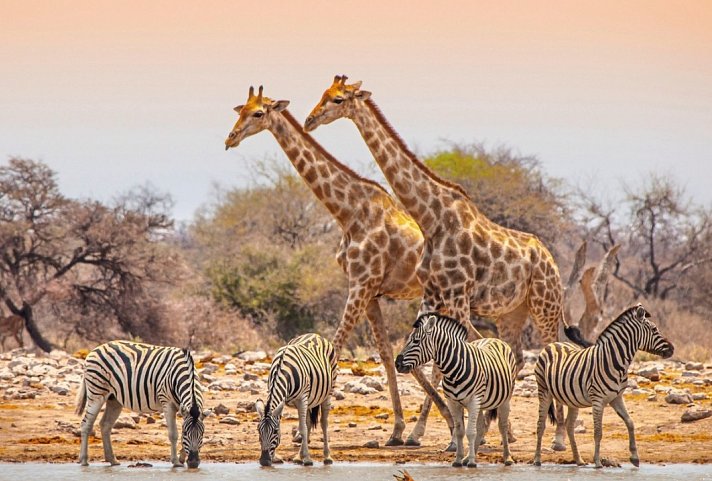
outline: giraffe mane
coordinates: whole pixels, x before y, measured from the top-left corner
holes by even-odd
[[[299,123],[289,111],[285,109],[281,113],[282,116],[300,132],[308,143],[331,163],[348,175],[355,178],[360,181],[378,188],[386,194],[390,196],[384,187],[376,181],[361,176],[352,169],[339,161],[334,157],[313,137],[308,133],[303,130],[303,126]]]
[[[458,192],[469,200],[471,200],[468,194],[460,184],[444,179],[436,174],[419,160],[412,152],[398,133],[392,126],[375,102],[370,97],[364,102],[385,129],[393,138],[400,148],[414,165],[434,181]]]

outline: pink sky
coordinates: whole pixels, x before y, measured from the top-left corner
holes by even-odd
[[[537,154],[548,173],[582,184],[595,178],[600,188],[616,190],[620,179],[632,185],[641,173],[653,170],[673,173],[701,203],[712,201],[712,2],[599,1],[595,2],[437,2],[438,7],[406,1],[319,2],[235,1],[188,2],[25,1],[5,0],[0,5],[0,154],[40,158],[58,171],[65,193],[105,198],[147,180],[174,195],[178,218],[189,218],[195,208],[208,200],[212,181],[242,186],[252,178],[244,159],[281,153],[273,139],[266,133],[225,154],[221,142],[234,121],[232,106],[243,102],[250,84],[264,84],[267,96],[290,99],[292,113],[302,119],[337,72],[360,80],[409,144],[424,154],[442,146],[442,139],[505,144],[524,154]],[[354,127],[343,121],[317,130],[316,137],[332,152],[361,171],[376,176],[371,159]]]

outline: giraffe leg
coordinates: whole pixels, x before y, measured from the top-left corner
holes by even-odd
[[[393,350],[389,340],[387,330],[384,323],[378,299],[372,298],[368,304],[366,314],[371,326],[381,359],[386,371],[387,381],[392,403],[394,419],[394,426],[393,431],[389,439],[386,443],[386,446],[394,446],[403,445],[403,432],[405,428],[405,424],[402,406],[398,389]]]
[[[423,402],[419,419],[405,443],[408,446],[420,446],[420,438],[424,435],[428,415],[434,402],[439,411],[446,421],[450,430],[452,436],[454,436],[454,419],[450,411],[442,398],[437,391],[437,387],[442,379],[442,375],[437,367],[433,366],[432,377],[432,384],[427,381],[419,367],[413,370],[413,375],[427,395]],[[454,452],[455,448],[455,441],[451,436],[451,441],[446,450],[448,452]]]
[[[102,443],[105,455],[105,461],[109,462],[112,466],[120,464],[117,460],[113,452],[111,441],[111,431],[123,408],[121,405],[115,398],[111,397],[107,400],[104,413],[100,422],[102,438]]]
[[[624,422],[628,430],[630,458],[632,464],[637,467],[639,466],[639,458],[636,444],[633,421],[628,413],[622,396],[619,396],[609,403],[614,409],[615,411]]]

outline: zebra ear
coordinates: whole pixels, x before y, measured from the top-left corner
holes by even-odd
[[[647,316],[647,312],[640,302],[636,307],[635,314],[636,318],[640,321],[644,321]]]
[[[260,418],[264,418],[264,412],[265,406],[262,400],[258,399],[255,403],[255,410]]]
[[[430,333],[433,329],[434,328],[437,317],[438,316],[432,315],[426,318],[424,323],[423,324],[424,329],[426,333]]]
[[[274,410],[273,413],[273,417],[278,419],[281,418],[283,409],[284,407],[284,403],[280,403]]]

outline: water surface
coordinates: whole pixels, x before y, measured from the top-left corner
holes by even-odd
[[[98,463],[85,468],[74,464],[46,464],[42,463],[0,464],[0,481],[48,481],[155,480],[159,481],[180,480],[233,480],[272,481],[294,479],[340,481],[394,481],[393,475],[406,468],[416,481],[445,480],[460,481],[485,480],[521,481],[616,480],[664,481],[680,480],[691,481],[712,481],[712,465],[671,464],[667,465],[644,465],[637,469],[628,464],[622,468],[605,468],[597,471],[591,467],[548,465],[538,468],[528,465],[505,466],[484,464],[475,469],[454,468],[444,465],[427,464],[399,465],[368,463],[338,463],[332,466],[324,466],[319,463],[307,468],[291,464],[286,464],[271,468],[262,468],[256,463],[237,464],[204,462],[199,469],[189,471],[183,468],[172,468],[169,464],[155,462],[151,468],[127,468],[128,463],[113,468]]]

